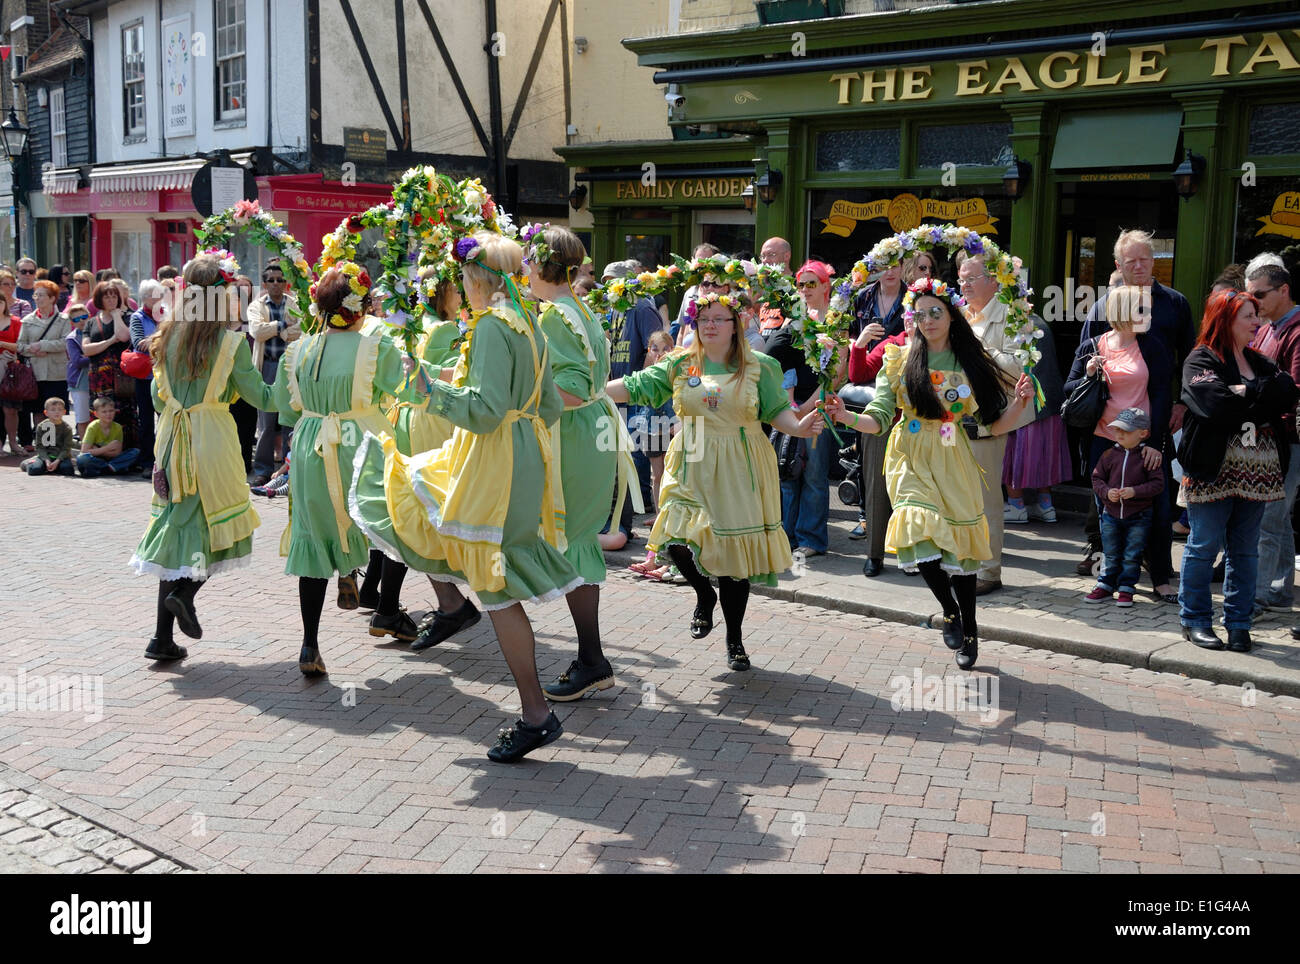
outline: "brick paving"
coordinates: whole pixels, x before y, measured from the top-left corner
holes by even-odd
[[[602,624],[620,685],[594,699],[561,707],[565,737],[515,768],[489,764],[483,751],[517,706],[488,621],[423,655],[366,636],[363,615],[327,609],[321,632],[330,678],[312,684],[297,674],[297,593],[274,550],[285,519],[285,503],[258,501],[263,520],[251,569],[214,579],[196,600],[206,633],[184,664],[153,668],[141,655],[151,629],[156,583],[123,571],[147,515],[148,483],[132,480],[29,479],[10,468],[2,478],[7,516],[33,537],[6,545],[9,590],[0,601],[0,681],[26,680],[27,702],[0,714],[0,777],[49,805],[38,811],[14,797],[2,814],[55,837],[66,821],[40,815],[55,806],[128,842],[108,859],[147,873],[162,854],[175,865],[205,871],[669,872],[1298,872],[1300,860],[1300,702],[1291,697],[993,641],[983,643],[977,673],[959,674],[934,630],[755,595],[746,626],[754,672],[735,674],[724,666],[721,625],[707,641],[689,638],[690,590],[613,576],[605,591]],[[543,677],[553,677],[573,658],[572,628],[563,602],[532,609]],[[102,684],[102,704],[59,710],[33,706],[31,682],[84,675]],[[989,713],[898,684],[924,676],[977,681],[995,701]],[[405,594],[413,611],[428,606],[432,594],[413,577]]]

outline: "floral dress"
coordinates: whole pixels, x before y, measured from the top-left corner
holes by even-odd
[[[657,407],[670,399],[682,422],[682,430],[674,437],[665,456],[659,510],[647,545],[656,552],[674,544],[689,546],[701,573],[776,585],[778,575],[793,564],[789,543],[781,524],[781,493],[776,454],[761,426],[790,407],[778,361],[754,350],[745,342],[746,370],[737,383],[730,368],[706,360],[702,372],[693,371],[689,354],[675,354],[653,366],[624,378],[631,404]],[[821,437],[817,444],[833,444],[833,440]]]
[[[929,354],[930,379],[945,413],[941,419],[924,419],[911,407],[903,380],[905,348],[892,344],[886,348],[883,368],[878,376],[873,400],[864,412],[883,426],[889,426],[897,409],[903,413],[890,432],[885,457],[885,485],[893,508],[886,532],[886,550],[896,553],[900,567],[913,570],[921,562],[940,561],[944,569],[957,573],[976,573],[980,562],[992,558],[987,521],[983,511],[983,485],[998,485],[998,479],[984,480],[961,422],[979,411],[974,393],[951,350]]]

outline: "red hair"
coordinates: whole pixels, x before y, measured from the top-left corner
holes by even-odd
[[[807,273],[813,273],[821,284],[825,284],[829,283],[834,274],[833,268],[829,265],[823,262],[815,260],[808,260],[796,271],[794,277],[797,279],[800,274]]]
[[[43,279],[36,281],[33,285],[33,289],[40,289],[45,291],[52,300],[57,301],[61,292],[57,283]]]
[[[1213,292],[1207,299],[1196,347],[1208,346],[1222,361],[1234,353],[1234,346],[1231,328],[1240,310],[1249,302],[1258,311],[1258,300],[1250,294],[1233,290]]]

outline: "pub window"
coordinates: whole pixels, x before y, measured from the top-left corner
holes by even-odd
[[[142,22],[138,22],[122,28],[122,65],[124,114],[123,119],[124,134],[129,137],[146,135],[145,90],[145,72]]]
[[[50,131],[51,145],[51,160],[55,168],[67,167],[67,146],[65,101],[64,90],[62,86],[51,88],[49,98]]]
[[[948,162],[960,167],[1007,167],[1013,159],[1010,143],[1011,123],[991,122],[977,124],[918,126],[917,167],[921,169],[940,168]]]
[[[815,158],[816,171],[823,172],[886,170],[897,170],[900,165],[900,131],[898,127],[889,128],[827,131],[817,134]]]
[[[219,100],[219,119],[224,120],[243,119],[246,115],[246,25],[244,0],[216,0],[215,6],[217,87]]]
[[[1248,138],[1248,155],[1300,154],[1300,127],[1296,123],[1297,112],[1300,112],[1300,102],[1282,104],[1262,105],[1252,110]]]

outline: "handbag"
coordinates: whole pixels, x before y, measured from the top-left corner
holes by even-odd
[[[11,402],[22,402],[34,400],[38,397],[39,387],[33,371],[29,364],[21,360],[9,361],[2,378],[0,376],[0,400]]]
[[[152,378],[153,369],[151,355],[147,352],[138,352],[126,349],[121,356],[121,370],[125,375],[135,379],[147,380]]]
[[[803,474],[807,461],[807,453],[806,440],[788,435],[777,430],[772,430],[770,440],[776,452],[778,465],[778,473],[780,481],[797,481]]]
[[[1102,416],[1110,396],[1108,383],[1105,376],[1104,367],[1099,365],[1096,372],[1082,381],[1066,399],[1061,406],[1061,416],[1066,425],[1082,429],[1094,429]]]

